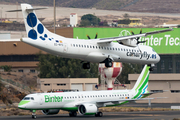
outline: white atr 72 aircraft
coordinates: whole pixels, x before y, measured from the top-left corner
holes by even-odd
[[[142,100],[153,99],[155,98],[143,98],[153,94],[152,92],[148,92],[148,85],[149,75],[150,71],[149,70],[150,66],[146,65],[145,65],[138,79],[133,88],[134,89],[128,90],[116,90],[96,91],[92,91],[72,92],[66,92],[46,93],[40,93],[30,94],[24,97],[21,101],[18,106],[18,108],[26,110],[31,110],[32,112],[32,118],[36,118],[36,113],[35,115],[36,110],[42,110],[43,113],[47,115],[56,114],[58,114],[59,110],[62,110],[69,111],[69,116],[77,116],[77,111],[82,115],[94,115],[97,117],[102,117],[103,113],[98,111],[98,108],[102,107],[115,106],[121,105],[127,103],[131,101]]]
[[[96,39],[87,40],[81,39],[66,38],[62,36],[53,33],[47,30],[43,25],[38,19],[36,15],[34,10],[45,9],[43,8],[33,8],[31,5],[27,4],[21,4],[21,10],[12,10],[7,12],[13,12],[22,11],[23,16],[26,30],[28,38],[22,38],[21,41],[40,49],[45,51],[51,54],[56,55],[67,58],[72,58],[79,59],[83,61],[87,61],[83,64],[83,69],[89,69],[90,67],[90,62],[99,63],[105,63],[106,68],[107,67],[111,67],[113,61],[116,62],[138,63],[141,64],[150,64],[152,67],[156,63],[160,61],[160,58],[158,54],[154,51],[152,47],[147,46],[143,45],[139,45],[139,43],[142,43],[146,41],[138,41],[140,37],[144,37],[150,35],[165,32],[170,31],[173,29],[168,29],[164,30],[145,33],[142,33],[135,35],[132,33],[134,35],[120,37],[116,37]],[[117,41],[118,42],[113,42],[113,41]]]

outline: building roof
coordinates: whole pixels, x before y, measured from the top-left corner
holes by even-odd
[[[34,62],[30,61],[32,62],[0,62],[0,66],[2,66],[7,65],[12,67],[13,68],[37,68],[37,64],[40,63],[36,61]]]
[[[174,73],[175,74],[171,73],[157,74],[152,74],[152,72],[149,76],[149,80],[152,81],[152,80],[157,81],[158,80],[162,81],[167,80],[180,80],[180,74]],[[133,80],[137,80],[139,75],[140,74],[128,74],[128,80],[133,81]]]
[[[39,53],[41,50],[38,49],[34,47],[20,41],[10,42],[6,41],[4,42],[0,42],[0,55],[30,55]],[[47,53],[43,51],[41,52],[44,54],[45,54]]]

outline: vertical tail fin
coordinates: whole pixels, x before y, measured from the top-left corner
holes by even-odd
[[[58,35],[57,35],[47,30],[44,26],[38,19],[34,11],[34,10],[38,10],[43,8],[36,8],[34,9],[31,5],[27,4],[21,4],[21,7],[24,21],[27,34],[28,37],[34,40],[40,39],[41,40],[50,40],[50,42],[52,38],[53,39],[55,37],[63,37]]]
[[[149,70],[150,66],[145,65],[143,69],[136,82],[132,90],[135,91],[136,94],[135,95],[133,98],[139,98],[143,96],[141,94],[149,92],[146,90],[148,89],[148,85],[149,75],[150,71]]]

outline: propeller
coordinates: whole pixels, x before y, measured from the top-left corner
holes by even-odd
[[[96,39],[97,39],[98,33],[96,33],[95,38]],[[88,39],[91,39],[89,35],[86,35]]]
[[[139,41],[140,37],[138,37],[136,38],[137,42],[137,46],[139,43],[145,43],[146,41],[147,40],[143,41]],[[141,29],[139,34],[142,34],[142,29]],[[132,31],[131,32],[134,36],[134,32]]]

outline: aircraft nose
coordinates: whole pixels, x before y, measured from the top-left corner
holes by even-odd
[[[26,108],[27,103],[31,102],[29,101],[22,100],[18,105],[18,108],[22,109]]]
[[[157,62],[161,61],[160,60],[160,57],[157,53]]]

